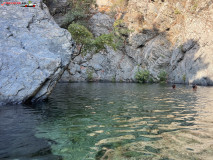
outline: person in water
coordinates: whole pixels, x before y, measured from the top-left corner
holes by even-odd
[[[193,90],[197,90],[197,85],[195,84],[192,85]]]
[[[175,83],[174,85],[173,83],[172,88],[175,89],[176,87]]]

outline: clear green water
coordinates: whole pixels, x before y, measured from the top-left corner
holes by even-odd
[[[32,107],[24,106],[17,107],[19,118],[14,116],[16,113],[9,114],[8,108],[0,110],[0,117],[2,112],[3,114],[2,119],[0,118],[0,129],[11,127],[1,134],[4,140],[7,132],[13,131],[14,137],[20,140],[14,144],[12,149],[10,145],[1,147],[0,156],[11,155],[20,158],[20,152],[23,152],[22,157],[32,157],[29,159],[53,159],[59,156],[66,160],[93,160],[97,159],[118,160],[141,160],[145,159],[162,160],[173,159],[212,160],[213,154],[213,88],[209,87],[198,87],[198,91],[194,91],[188,86],[179,85],[174,91],[169,85],[152,84],[154,85],[129,84],[117,83],[73,83],[69,84],[58,84],[52,95],[50,96],[49,101]],[[32,156],[33,151],[26,156],[23,150],[16,153],[17,148],[27,149],[33,146],[33,142],[43,141],[36,146],[47,145],[45,152],[41,150]],[[4,123],[10,116],[17,119],[13,122]],[[6,143],[6,140],[2,141],[0,139],[0,143]],[[22,116],[23,121],[17,122]],[[21,127],[16,127],[18,123]],[[26,136],[26,132],[31,134]],[[17,147],[16,143],[21,144]],[[17,131],[21,133],[16,135]],[[25,120],[29,117],[29,121]],[[5,116],[4,112],[8,113]]]

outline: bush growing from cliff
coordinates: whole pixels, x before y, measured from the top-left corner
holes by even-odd
[[[118,36],[127,36],[132,32],[134,32],[132,30],[128,29],[125,25],[124,20],[120,19],[118,20],[116,20],[113,25],[114,29],[114,33]]]
[[[141,83],[145,83],[149,81],[150,79],[150,74],[148,70],[141,70],[137,69],[139,70],[136,72],[135,78],[137,81],[137,82]]]
[[[161,70],[158,75],[159,81],[162,83],[166,83],[167,79],[167,75],[168,76],[166,72],[163,70]]]
[[[116,82],[116,75],[113,76],[111,81],[114,83]]]
[[[74,24],[70,24],[68,28],[68,31],[73,35],[71,36],[75,39],[76,43],[80,44],[84,44],[86,43],[93,38],[93,36],[91,32],[85,27],[82,25],[78,25],[80,24],[72,23]]]
[[[88,70],[86,71],[87,75],[87,81],[93,81],[94,80],[93,75],[93,71]]]
[[[192,6],[191,10],[193,13],[197,10],[198,6],[199,0],[194,0],[190,3],[192,3],[191,6]]]
[[[77,22],[83,24],[84,22],[84,25],[90,15],[90,10],[92,7],[92,6],[96,4],[96,1],[94,0],[68,0],[69,5],[70,3],[71,10],[67,12],[67,15],[66,13],[65,18],[62,25],[63,28],[67,28],[69,25],[70,24],[74,22],[77,23]]]
[[[115,51],[116,49],[116,44],[114,42],[114,38],[113,34],[102,34],[102,35],[94,39],[95,51],[97,53],[100,51],[105,49],[105,45],[112,47]]]
[[[175,14],[181,14],[181,12],[176,8],[174,11]]]
[[[131,32],[126,26],[125,28],[125,23],[121,20],[116,20],[114,24],[114,28],[111,34],[104,34],[96,38],[94,38],[92,34],[87,28],[88,28],[87,21],[90,15],[90,10],[92,6],[96,4],[96,0],[69,0],[67,1],[71,3],[71,7],[72,9],[64,16],[66,17],[63,25],[61,25],[65,28],[68,28],[69,31],[72,35],[78,46],[80,53],[84,53],[92,51],[96,53],[104,49],[106,45],[112,47],[115,51],[116,47],[122,49],[130,32]],[[116,3],[126,4],[129,0],[116,0]]]
[[[134,31],[128,29],[125,25],[124,21],[121,19],[117,20],[116,20],[113,25],[113,30],[112,34],[114,35],[114,38],[117,43],[116,44],[117,47],[115,48],[119,48],[121,49],[125,44],[129,34]]]
[[[102,50],[106,49],[106,45],[111,47],[114,49],[116,49],[116,46],[114,42],[114,38],[113,34],[104,34],[100,36],[95,38],[91,32],[84,26],[79,24],[73,23],[69,25],[68,30],[71,34],[73,38],[76,42],[79,48],[79,54],[84,53],[88,53],[86,52],[92,51],[96,53],[100,52]]]
[[[73,10],[70,11],[66,14],[64,19],[62,25],[63,28],[67,28],[67,26],[75,21],[81,21],[81,20],[86,18],[87,17],[83,10],[79,9],[77,9],[73,11]]]
[[[182,78],[185,84],[186,80],[186,75],[185,73],[182,77]]]
[[[85,50],[90,51],[92,47],[92,42],[93,36],[91,32],[85,27],[83,25],[79,25],[79,24],[74,23],[69,25],[68,30],[71,34],[73,38],[76,42],[78,46],[79,54],[83,53]]]

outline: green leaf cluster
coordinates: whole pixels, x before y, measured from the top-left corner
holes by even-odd
[[[80,44],[82,48],[80,52],[85,53],[89,51],[92,51],[96,53],[100,52],[100,51],[105,49],[106,45],[111,47],[114,49],[116,49],[116,46],[114,42],[114,35],[112,34],[103,34],[98,37],[95,38],[91,32],[84,26],[76,23],[73,23],[69,25],[68,30],[71,34],[73,38],[79,46]]]
[[[132,32],[134,31],[132,30],[131,30],[126,27],[123,19],[118,19],[120,20],[116,20],[113,25],[115,34],[117,34],[119,36],[129,36],[127,35],[131,33]]]
[[[176,8],[174,11],[175,14],[181,14],[181,12]]]
[[[141,83],[145,83],[149,81],[151,79],[150,74],[151,73],[147,70],[139,70],[139,68],[135,75],[135,80],[136,78],[137,82]]]
[[[70,25],[68,24],[70,24],[77,21],[79,22],[80,20],[80,22],[87,17],[85,13],[86,12],[80,9],[74,9],[76,10],[72,10],[70,11],[66,14],[62,24],[63,29],[64,28],[68,28],[66,27]]]
[[[69,31],[76,42],[78,44],[84,44],[89,43],[89,42],[93,37],[92,33],[88,30],[85,26],[77,24],[78,23],[73,23],[69,25],[68,30]]]
[[[182,78],[185,84],[186,80],[186,75],[185,73],[182,77]]]
[[[86,71],[87,75],[87,80],[89,81],[93,81],[94,77],[93,79],[93,71],[88,70]]]
[[[119,48],[121,49],[124,45],[128,36],[132,31],[133,33],[133,31],[128,29],[125,25],[124,20],[120,19],[118,20],[116,20],[113,25],[113,32],[112,32],[115,38],[114,38],[117,43],[116,44],[117,47],[115,48]]]
[[[113,25],[114,28],[117,29],[118,29],[118,27],[124,26],[124,21],[121,19],[117,20],[116,20]]]
[[[163,83],[166,83],[168,74],[163,70],[161,70],[158,75],[159,81]]]
[[[114,35],[112,34],[103,34],[98,37],[94,39],[95,52],[98,53],[100,51],[105,49],[105,45],[112,47],[115,51],[116,49],[116,44],[114,42]]]
[[[66,13],[64,20],[62,24],[63,29],[64,28],[67,28],[69,25],[70,24],[74,22],[77,23],[86,24],[84,23],[88,20],[87,19],[90,15],[90,10],[92,6],[96,4],[96,1],[94,0],[68,0],[67,2],[71,5],[69,5],[71,9],[71,10]]]

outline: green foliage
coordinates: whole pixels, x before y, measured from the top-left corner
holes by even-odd
[[[123,20],[121,18],[120,20],[116,20],[113,25],[114,29],[114,31],[115,35],[120,36],[128,36],[128,34],[129,34],[133,31],[129,30],[126,26],[125,28],[125,24]]]
[[[67,28],[69,25],[70,24],[74,22],[77,23],[81,22],[80,23],[87,21],[87,20],[90,15],[90,10],[93,4],[94,6],[96,2],[95,0],[68,0],[68,2],[70,5],[71,10],[66,14],[63,23],[62,21],[62,26],[63,28]]]
[[[102,34],[102,35],[94,39],[95,51],[97,53],[102,50],[105,49],[105,45],[112,47],[115,51],[116,49],[116,44],[114,42],[114,35],[112,34]]]
[[[159,81],[163,83],[165,83],[167,80],[167,73],[163,70],[161,70],[158,75]]]
[[[181,12],[176,8],[174,12],[176,14],[181,14]]]
[[[114,35],[112,34],[104,34],[98,37],[94,38],[94,37],[90,31],[84,26],[79,24],[73,23],[69,25],[68,30],[72,35],[74,40],[75,40],[77,44],[81,46],[81,48],[79,52],[84,53],[89,52],[87,51],[92,51],[96,53],[100,52],[101,50],[105,49],[106,45],[111,47],[114,49],[116,49],[116,43],[114,43]]]
[[[182,78],[185,84],[186,79],[186,75],[185,73],[182,77]]]
[[[148,81],[151,83],[154,83],[154,81],[152,77],[150,77]]]
[[[198,5],[199,1],[197,0],[193,0],[192,3],[192,9],[191,7],[192,12],[195,12],[198,7]]]
[[[86,18],[87,17],[85,13],[86,12],[80,9],[75,9],[77,10],[72,11],[74,10],[68,12],[68,14],[67,12],[63,21],[62,26],[63,28],[67,28],[69,25],[70,24],[74,22],[78,22]]]
[[[123,80],[121,79],[118,81],[121,83],[123,83]]]
[[[68,28],[69,33],[70,32],[77,44],[85,44],[90,42],[93,37],[92,33],[85,27],[81,25],[74,23],[72,24],[70,24]]]
[[[93,75],[93,71],[88,70],[86,71],[87,75],[87,80],[89,81],[93,81],[94,80]]]
[[[133,31],[128,29],[125,25],[124,21],[121,18],[120,20],[116,20],[113,25],[113,30],[112,34],[114,35],[114,38],[116,42],[116,48],[120,48],[121,49],[124,45],[128,36],[132,31],[133,33]]]
[[[67,0],[71,3],[72,9],[72,10],[68,12],[65,16],[65,20],[62,26],[65,28],[68,28],[69,31],[72,35],[77,44],[80,46],[80,53],[84,53],[92,51],[93,52],[97,53],[102,50],[106,49],[106,45],[111,47],[115,50],[118,48],[122,49],[124,45],[128,36],[131,31],[126,27],[125,28],[125,24],[123,20],[118,20],[114,22],[114,27],[113,31],[109,34],[104,34],[98,37],[94,38],[92,34],[87,28],[87,19],[90,13],[89,13],[91,6],[91,5],[95,4],[96,0]],[[128,0],[117,0],[116,3],[121,4],[126,4]]]
[[[117,20],[116,20],[113,25],[114,28],[116,29],[121,26],[124,26],[124,21],[121,19]]]
[[[63,26],[67,26],[70,33],[72,34],[73,38],[80,47],[80,53],[84,53],[92,51],[93,52],[97,53],[101,51],[102,50],[106,49],[106,45],[111,47],[115,50],[118,48],[122,49],[124,45],[128,36],[131,31],[126,27],[125,28],[125,24],[123,20],[118,20],[114,22],[114,27],[113,31],[109,34],[104,34],[98,37],[94,38],[94,37],[91,32],[87,29],[87,20],[92,3],[93,4],[95,4],[95,0],[68,0],[71,2],[72,6],[72,10],[65,15],[65,21],[63,25]],[[126,4],[128,0],[118,0],[117,2],[119,3]]]
[[[116,81],[116,76],[115,74],[112,78],[112,82],[115,83]]]
[[[137,69],[139,70],[136,72],[135,78],[137,81],[137,82],[141,83],[145,83],[149,81],[150,77],[150,74],[148,70],[141,70]]]

